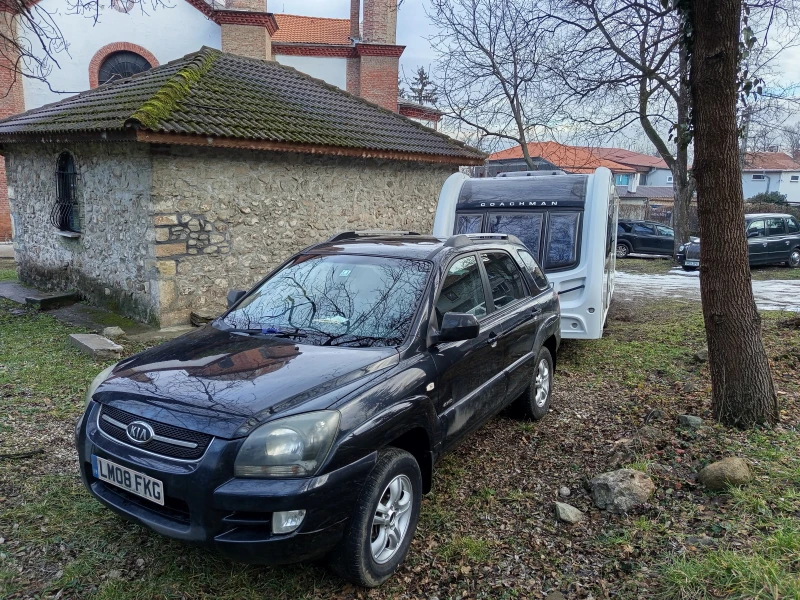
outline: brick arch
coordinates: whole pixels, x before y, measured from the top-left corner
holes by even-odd
[[[99,69],[105,59],[110,55],[116,52],[123,51],[128,51],[138,54],[149,62],[152,67],[157,67],[160,63],[153,54],[144,48],[138,45],[126,42],[116,42],[107,45],[99,49],[92,58],[89,64],[89,79],[91,88],[97,87],[99,82]]]

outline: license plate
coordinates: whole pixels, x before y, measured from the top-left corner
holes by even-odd
[[[685,266],[699,266],[699,260],[695,259],[685,259]]]
[[[92,455],[91,460],[94,477],[163,506],[164,504],[163,486],[162,482],[153,478],[100,457]]]

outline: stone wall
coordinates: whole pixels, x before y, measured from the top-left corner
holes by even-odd
[[[93,303],[111,308],[143,321],[155,321],[157,317],[155,295],[149,284],[155,270],[153,250],[155,232],[148,217],[150,213],[151,170],[149,148],[144,145],[127,143],[43,144],[11,144],[5,147],[10,202],[15,221],[15,248],[21,280],[46,290],[76,289]],[[71,238],[62,236],[49,220],[51,209],[56,200],[56,161],[63,150],[73,154],[77,172],[77,198],[81,205],[81,237]]]
[[[297,251],[341,231],[359,229],[405,229],[430,233],[439,192],[446,177],[456,170],[453,166],[295,154],[174,147],[153,153],[153,224],[155,231],[158,279],[151,282],[151,289],[158,287],[161,326],[187,322],[191,310],[222,311],[228,289],[247,288]]]

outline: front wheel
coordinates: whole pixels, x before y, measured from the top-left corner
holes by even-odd
[[[788,265],[789,267],[796,268],[800,267],[800,248],[795,248],[790,254]]]
[[[684,266],[686,265],[682,266],[683,270],[689,272],[693,272],[697,270],[699,268],[695,266]]]
[[[626,244],[622,243],[618,243],[616,249],[616,254],[617,258],[625,258],[629,255],[631,251],[630,247]]]
[[[422,490],[421,472],[418,463],[410,453],[396,448],[387,448],[379,453],[378,460],[364,485],[343,538],[329,556],[330,566],[339,575],[355,584],[367,587],[377,587],[392,575],[405,558],[418,523],[420,513]]]
[[[518,400],[516,401],[524,416],[533,420],[540,420],[545,416],[551,404],[553,369],[553,360],[549,350],[543,346],[539,352],[535,364],[533,378],[529,386]]]

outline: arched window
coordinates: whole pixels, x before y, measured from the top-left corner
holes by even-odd
[[[50,215],[51,223],[61,231],[79,233],[81,229],[81,220],[77,197],[77,173],[72,155],[66,151],[58,156],[56,168],[56,201]]]
[[[100,66],[98,76],[98,84],[101,85],[113,80],[127,77],[150,69],[153,66],[142,56],[133,52],[124,50],[124,51],[115,52],[106,57]]]

